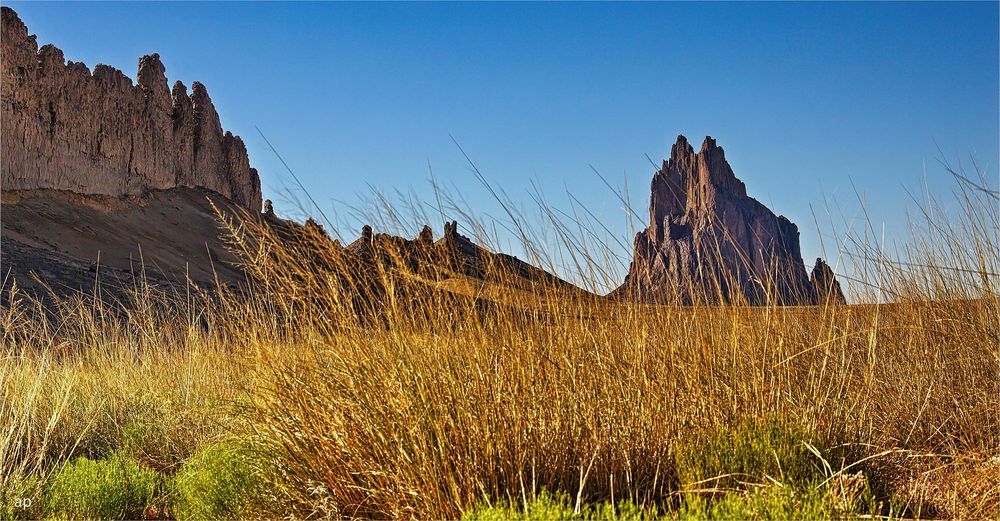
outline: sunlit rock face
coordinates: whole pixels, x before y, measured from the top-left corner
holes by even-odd
[[[787,305],[817,303],[821,294],[814,287],[814,281],[823,286],[825,295],[835,290],[840,303],[844,300],[832,271],[820,260],[811,280],[801,257],[798,227],[783,216],[777,216],[757,200],[748,196],[744,183],[737,179],[726,159],[724,151],[711,137],[706,137],[697,153],[684,136],[678,136],[669,158],[655,174],[651,183],[650,226],[635,236],[633,260],[624,283],[611,296],[649,302],[688,304],[746,301],[753,305],[770,304]]]
[[[261,185],[256,170],[250,167],[246,149],[241,139],[223,130],[215,108],[203,84],[193,83],[191,96],[179,81],[170,90],[159,54],[144,55],[139,61],[136,83],[120,71],[105,65],[96,65],[92,73],[85,64],[65,61],[62,51],[52,45],[39,46],[12,8],[2,7],[2,186],[3,190],[58,189],[84,194],[137,195],[151,189],[167,189],[181,186],[208,188],[251,210],[261,211]]]

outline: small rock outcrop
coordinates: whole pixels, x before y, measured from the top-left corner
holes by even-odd
[[[818,304],[830,303],[831,304],[846,304],[846,300],[841,287],[833,271],[827,263],[822,258],[817,258],[810,279],[812,288]]]
[[[655,174],[651,183],[650,226],[635,237],[633,259],[625,283],[613,292],[611,296],[649,302],[689,304],[745,301],[754,305],[768,304],[789,305],[818,303],[820,296],[835,292],[841,303],[844,298],[832,272],[824,262],[819,261],[810,280],[801,257],[798,227],[783,216],[777,216],[757,200],[748,196],[744,183],[737,179],[725,157],[724,150],[710,137],[706,137],[697,153],[684,136],[678,136],[669,158]]]
[[[257,171],[250,167],[247,152],[241,138],[223,130],[215,108],[203,84],[193,82],[191,96],[179,80],[169,89],[164,66],[157,54],[144,55],[139,61],[136,83],[120,71],[105,65],[96,65],[91,73],[85,64],[65,61],[62,51],[50,44],[39,48],[35,38],[11,8],[2,7],[2,59],[2,189],[7,190],[55,189],[94,195],[139,195],[148,190],[181,187],[200,187],[214,191],[255,212],[261,211],[261,188]]]

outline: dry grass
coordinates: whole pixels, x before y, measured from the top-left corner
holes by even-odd
[[[234,225],[235,246],[258,281],[252,294],[178,299],[139,287],[131,303],[113,306],[85,300],[65,301],[49,319],[30,301],[8,301],[3,308],[3,356],[0,362],[0,493],[4,517],[24,515],[10,509],[11,495],[30,492],[43,504],[46,480],[76,455],[100,458],[121,450],[168,476],[199,450],[223,440],[242,440],[263,457],[275,499],[233,516],[402,518],[456,518],[487,501],[526,506],[544,491],[567,495],[574,504],[622,499],[675,512],[690,498],[716,498],[713,482],[685,483],[676,458],[712,433],[738,432],[739,426],[771,422],[801,433],[816,458],[744,467],[729,493],[748,494],[762,486],[791,483],[793,474],[821,476],[807,486],[845,495],[860,470],[870,483],[873,513],[921,516],[997,517],[1000,413],[998,369],[1000,230],[995,195],[961,185],[958,191],[965,216],[944,220],[937,204],[924,208],[926,226],[913,248],[891,261],[867,232],[850,240],[865,305],[800,308],[728,306],[690,308],[636,305],[558,294],[551,288],[504,290],[504,273],[495,273],[487,291],[448,292],[446,284],[471,284],[453,277],[446,283],[390,259],[363,276],[323,236],[305,230],[292,242],[250,219]],[[583,278],[604,272],[595,259],[605,258],[568,242],[560,259],[573,258]]]

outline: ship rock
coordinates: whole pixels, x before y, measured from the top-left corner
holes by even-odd
[[[844,296],[832,270],[822,259],[817,259],[811,274],[807,273],[801,254],[798,227],[783,216],[778,216],[747,193],[745,184],[737,178],[726,159],[724,150],[710,137],[706,137],[697,153],[682,134],[671,149],[670,157],[654,175],[651,184],[650,225],[635,236],[633,258],[624,283],[611,293],[612,297],[651,303],[685,304],[748,303],[752,305],[803,305],[844,302]]]

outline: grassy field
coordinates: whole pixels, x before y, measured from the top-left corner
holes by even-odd
[[[489,299],[449,291],[386,267],[368,275],[385,291],[361,303],[333,250],[316,237],[290,245],[253,222],[236,224],[234,245],[257,282],[251,295],[163,295],[137,283],[128,302],[111,305],[89,298],[61,299],[49,314],[15,290],[2,309],[2,358],[0,362],[0,518],[231,518],[612,519],[922,517],[993,518],[1000,516],[1000,325],[998,215],[995,194],[960,186],[958,216],[925,207],[923,230],[910,248],[888,261],[865,232],[846,243],[858,260],[855,298],[870,304],[805,308],[644,306],[544,293],[527,298],[523,288],[504,293],[502,280],[490,286]]]

